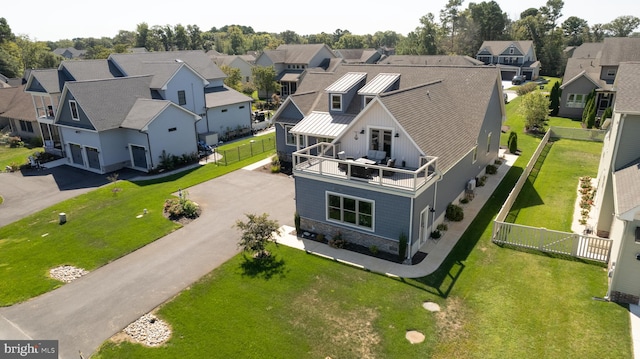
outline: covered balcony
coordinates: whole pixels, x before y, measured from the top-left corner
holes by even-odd
[[[357,181],[372,185],[408,191],[415,191],[437,179],[437,157],[429,156],[421,157],[419,168],[403,167],[393,160],[381,163],[366,157],[354,158],[345,153],[336,151],[336,145],[322,142],[305,148],[293,153],[293,170],[297,173],[324,176],[346,181]]]

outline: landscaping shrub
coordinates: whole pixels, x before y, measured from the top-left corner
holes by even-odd
[[[441,231],[445,231],[448,230],[448,225],[444,223],[442,223],[436,226],[437,230]]]
[[[516,92],[518,96],[522,96],[533,91],[537,88],[538,84],[533,82],[531,82],[524,85],[520,86],[516,89]]]
[[[346,240],[342,238],[342,234],[339,232],[333,236],[329,242],[330,247],[342,249],[346,247],[347,246],[347,242]]]
[[[398,254],[399,259],[402,260],[406,257],[407,245],[407,236],[403,233],[401,233],[399,237],[399,241]]]
[[[511,131],[509,135],[508,142],[509,153],[515,154],[516,153],[518,148],[517,137],[517,133],[513,131]]]
[[[439,239],[441,236],[441,232],[438,230],[434,230],[436,231],[432,231],[430,235],[431,237],[431,238],[435,239]]]
[[[300,216],[297,211],[294,214],[294,222],[296,233],[296,234],[300,235],[301,231],[300,227],[301,225],[301,220]]]
[[[8,142],[10,148],[24,147],[24,143],[19,136],[11,136],[13,137],[9,137]]]
[[[462,221],[464,217],[463,208],[454,204],[450,203],[447,207],[445,214],[445,218],[451,221]]]
[[[486,173],[489,174],[496,174],[497,172],[497,167],[494,165],[489,164],[489,165],[486,166]]]

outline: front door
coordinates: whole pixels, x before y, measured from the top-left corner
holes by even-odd
[[[422,246],[428,239],[431,233],[429,220],[430,208],[428,205],[421,213],[420,218],[420,246]]]
[[[147,169],[147,163],[146,152],[145,148],[141,146],[131,145],[131,151],[133,166],[137,168],[140,168]]]

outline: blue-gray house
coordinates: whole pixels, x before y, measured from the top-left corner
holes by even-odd
[[[297,212],[300,216],[302,230],[323,234],[328,238],[340,233],[347,241],[397,254],[401,233],[408,238],[407,259],[411,258],[427,240],[437,224],[442,222],[448,204],[457,202],[468,189],[474,189],[476,178],[483,175],[487,165],[494,163],[498,156],[501,126],[505,116],[499,70],[493,67],[462,67],[363,65],[342,65],[333,72],[308,72],[296,93],[288,98],[275,116],[278,150],[281,160],[291,160],[295,182]]]

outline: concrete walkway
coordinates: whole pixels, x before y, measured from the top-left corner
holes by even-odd
[[[467,204],[462,205],[465,214],[462,222],[447,222],[448,230],[443,232],[443,236],[437,240],[429,239],[419,250],[428,254],[422,262],[412,265],[395,263],[344,249],[337,249],[318,242],[297,237],[294,233],[294,228],[284,226],[277,241],[282,244],[303,250],[307,252],[371,271],[389,276],[407,278],[420,278],[433,273],[438,269],[471,223],[493,193],[513,164],[518,157],[510,154],[504,154],[501,149],[501,153],[504,157],[504,162],[499,166],[496,174],[487,176],[487,180],[484,186],[476,188],[475,198]]]

